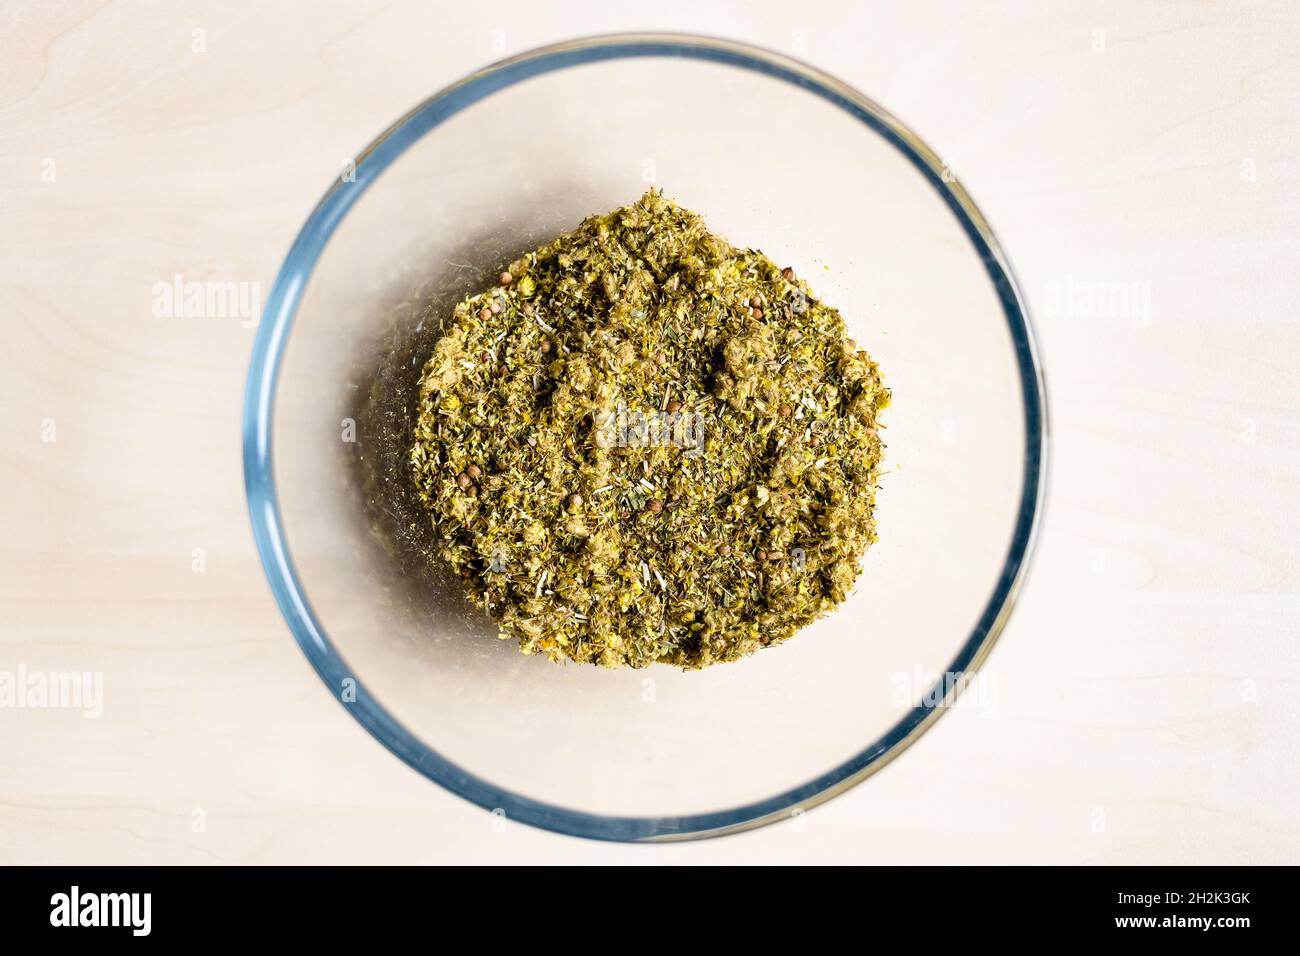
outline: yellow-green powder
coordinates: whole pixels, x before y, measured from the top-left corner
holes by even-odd
[[[651,191],[630,206],[596,217],[510,265],[496,286],[459,304],[424,369],[410,467],[420,501],[429,514],[440,552],[465,582],[470,595],[525,652],[613,667],[665,663],[692,669],[735,659],[783,640],[842,601],[859,573],[861,555],[875,538],[873,509],[882,449],[877,416],[890,400],[876,364],[847,337],[839,311],[815,299],[808,285],[755,250],[739,250],[709,231],[700,217]]]

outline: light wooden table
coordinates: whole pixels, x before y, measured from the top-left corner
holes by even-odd
[[[849,4],[664,3],[617,12],[614,5],[368,3],[355,0],[242,8],[192,2],[0,4],[0,376],[4,389],[0,454],[0,671],[102,671],[104,712],[0,708],[0,862],[564,861],[1171,862],[1300,862],[1300,452],[1300,112],[1300,10],[1286,4],[879,4],[849,15]],[[270,283],[294,234],[342,160],[430,91],[499,56],[581,33],[670,28],[730,36],[801,55],[881,100],[947,156],[999,230],[1038,316],[1052,401],[1055,461],[1048,519],[1031,585],[993,658],[1001,691],[996,717],[960,707],[885,772],[794,824],[684,847],[603,846],[507,824],[427,783],[376,744],[321,687],[274,608],[252,545],[242,491],[238,412],[252,331],[237,319],[167,320],[152,315],[154,284],[174,277]],[[1138,295],[1093,315],[1080,295],[1119,283]]]

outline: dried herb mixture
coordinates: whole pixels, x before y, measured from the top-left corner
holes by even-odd
[[[441,553],[466,583],[470,595],[525,652],[613,667],[666,663],[691,669],[733,660],[783,640],[842,601],[858,575],[861,556],[875,537],[873,507],[882,450],[877,416],[890,400],[876,364],[847,338],[839,312],[814,298],[807,284],[756,250],[741,250],[709,232],[701,218],[652,190],[635,203],[586,222],[510,265],[494,288],[459,303],[424,369],[410,463],[419,499],[429,514]]]

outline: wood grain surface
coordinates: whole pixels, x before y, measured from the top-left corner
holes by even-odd
[[[103,715],[29,706],[0,708],[0,862],[186,863],[535,861],[674,862],[1297,862],[1300,858],[1300,418],[1300,9],[1287,3],[776,3],[544,4],[0,2],[0,423],[0,672],[101,672]],[[995,715],[959,708],[882,774],[797,821],[697,845],[640,847],[595,844],[507,824],[429,784],[373,741],[323,689],[277,613],[251,541],[242,485],[239,415],[252,322],[155,314],[156,286],[177,276],[269,285],[298,227],[345,159],[422,97],[491,60],[567,36],[632,29],[686,30],[732,37],[802,56],[882,101],[936,146],[982,205],[1009,251],[1039,323],[1051,403],[1054,459],[1049,509],[1036,569],[991,663],[1000,693]]]

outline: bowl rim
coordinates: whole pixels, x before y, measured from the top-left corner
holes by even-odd
[[[1008,259],[983,214],[936,153],[903,123],[866,96],[828,74],[788,56],[727,39],[677,33],[625,33],[586,37],[537,48],[492,64],[431,95],[383,132],[358,155],[347,177],[337,177],[299,232],[270,290],[253,345],[242,415],[245,488],[255,542],[271,590],[290,631],[324,682],[365,729],[412,768],[452,792],[497,815],[563,834],[602,840],[631,842],[687,840],[738,832],[800,814],[851,788],[889,763],[932,726],[968,681],[939,678],[935,688],[880,738],[830,771],[771,797],[723,810],[684,816],[649,817],[597,815],[535,800],[477,777],[429,748],[394,718],[351,671],[319,622],[299,578],[285,539],[274,478],[272,428],[278,373],[297,309],[320,254],[346,213],[378,176],[411,145],[452,116],[496,92],[533,77],[578,65],[625,58],[676,57],[726,64],[788,82],[838,106],[893,144],[926,178],[958,220],[983,261],[1006,315],[1020,373],[1026,440],[1022,491],[1011,543],[985,610],[945,673],[973,676],[1005,627],[1027,575],[1039,534],[1047,487],[1048,420],[1045,382],[1032,321]]]

